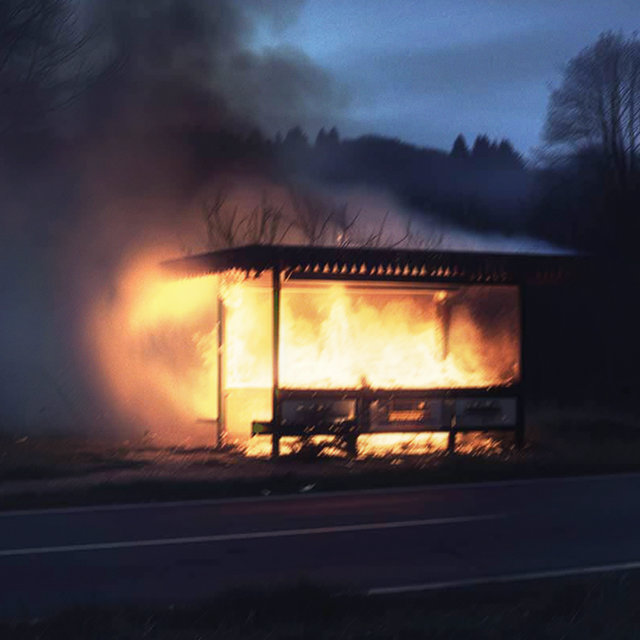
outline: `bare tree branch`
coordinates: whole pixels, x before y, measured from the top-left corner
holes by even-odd
[[[626,40],[621,34],[604,33],[595,44],[585,49],[568,63],[561,86],[552,93],[549,106],[544,138],[552,145],[563,145],[575,150],[598,149],[608,161],[615,180],[620,188],[626,188],[637,165],[640,118],[638,111],[640,103],[640,41],[634,36]]]
[[[264,194],[260,205],[255,207],[246,215],[241,215],[238,206],[228,206],[228,194],[222,189],[217,189],[212,198],[203,204],[202,211],[206,229],[208,248],[213,249],[232,247],[244,244],[275,244],[283,242],[294,225],[293,221],[288,221],[284,213],[284,205],[274,205]]]
[[[77,21],[76,10],[71,0],[3,0],[0,5],[0,135],[44,124],[46,115],[70,102],[73,97],[79,95],[81,86],[90,76],[80,72],[86,71],[87,47],[89,36],[82,33]]]

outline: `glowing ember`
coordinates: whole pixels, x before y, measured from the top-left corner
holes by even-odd
[[[414,455],[419,456],[442,453],[447,451],[448,437],[446,433],[382,433],[380,434],[362,434],[358,440],[359,455],[366,457],[382,457]],[[467,434],[460,441],[458,447],[459,452],[491,453],[499,450],[499,442],[486,435],[473,433]],[[269,438],[254,438],[249,441],[246,451],[247,455],[254,457],[268,457],[271,453],[271,444]],[[331,456],[340,453],[335,447],[330,447],[333,443],[333,438],[329,436],[317,436],[312,439],[314,445],[326,445],[321,455]],[[280,445],[282,454],[294,453],[300,446],[299,439],[294,437],[282,437]]]

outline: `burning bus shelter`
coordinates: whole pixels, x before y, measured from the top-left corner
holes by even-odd
[[[282,436],[336,436],[352,456],[357,454],[358,436],[375,433],[446,432],[452,449],[458,432],[500,430],[513,432],[519,445],[524,441],[524,412],[523,387],[525,356],[522,336],[527,284],[555,283],[565,278],[569,257],[388,249],[255,245],[228,249],[166,262],[164,266],[176,277],[214,275],[218,278],[216,350],[217,402],[216,439],[220,445],[228,434],[238,437],[270,437],[272,454],[278,456]]]

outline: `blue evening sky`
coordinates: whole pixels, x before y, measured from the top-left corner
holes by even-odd
[[[296,19],[277,32],[263,33],[259,44],[299,48],[332,75],[346,89],[350,102],[336,122],[343,136],[375,133],[398,137],[417,144],[447,148],[460,131],[471,141],[478,133],[510,138],[519,150],[526,153],[539,144],[550,87],[559,82],[564,63],[605,30],[620,30],[629,35],[640,28],[640,0],[305,0]]]

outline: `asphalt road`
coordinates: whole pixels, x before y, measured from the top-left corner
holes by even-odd
[[[131,601],[173,603],[210,596],[218,590],[244,585],[271,585],[301,580],[349,586],[379,592],[520,579],[640,567],[640,475],[614,476],[436,487],[401,490],[150,505],[138,505],[0,513],[0,615],[39,615],[68,605]]]

